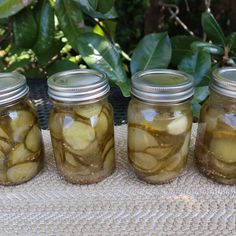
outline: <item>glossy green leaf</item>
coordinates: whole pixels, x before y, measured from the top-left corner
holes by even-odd
[[[202,87],[197,87],[195,88],[195,92],[192,102],[193,108],[193,112],[195,117],[199,117],[200,113],[201,105],[206,99],[209,95],[209,91],[208,86],[204,86]]]
[[[171,64],[174,66],[176,66],[179,64],[183,57],[184,57],[189,53],[191,52],[191,45],[194,41],[198,40],[198,39],[192,36],[178,35],[176,36],[171,38],[172,52]]]
[[[233,32],[227,39],[227,45],[232,49],[236,49],[236,32]]]
[[[91,4],[89,0],[72,0],[79,3],[83,12],[92,17],[102,19],[112,19],[117,18],[117,14],[114,7],[113,7],[108,11],[104,13],[100,12],[93,8],[93,4]]]
[[[140,41],[132,56],[131,63],[131,70],[132,74],[133,74],[139,71],[144,70],[158,68],[167,68],[170,62],[171,58],[171,44],[170,39],[167,33],[154,33],[146,36]]]
[[[47,74],[49,76],[50,76],[58,72],[67,71],[65,70],[79,69],[79,68],[78,64],[72,62],[67,60],[61,60],[57,61],[46,68]]]
[[[221,47],[214,44],[200,41],[196,41],[191,44],[191,48],[194,50],[202,50],[211,54],[218,55],[223,55],[224,53],[224,49]]]
[[[94,8],[92,9],[97,9],[98,4],[99,0],[89,0],[90,5]]]
[[[83,15],[82,11],[80,10],[80,6],[77,2],[71,1],[61,0],[57,0],[55,6],[56,15],[57,15],[61,29],[62,29],[70,44],[76,51],[77,47],[77,43],[81,33],[84,32],[85,28],[84,22]]]
[[[205,12],[203,13],[202,14],[201,21],[203,29],[206,34],[210,40],[211,40],[215,43],[224,45],[225,47],[225,37],[223,32],[220,26],[217,22],[213,15],[211,13]]]
[[[15,46],[22,48],[31,48],[35,42],[37,34],[37,26],[33,13],[33,11],[28,8],[26,8],[21,11],[15,15],[13,17],[13,31]]]
[[[104,14],[110,11],[114,5],[115,4],[115,0],[100,0],[98,1],[98,5],[97,7],[98,11]]]
[[[0,0],[0,18],[5,18],[11,16],[15,14],[25,7],[31,4],[32,2],[32,0]]]
[[[129,96],[130,92],[130,83],[128,79],[123,65],[119,54],[116,48],[108,41],[104,38],[96,34],[92,33],[86,33],[81,35],[78,41],[78,45],[79,51],[82,56],[83,60],[85,61],[88,66],[94,69],[105,72],[112,83],[119,86],[124,96]]]
[[[54,15],[54,11],[50,4],[49,0],[44,0],[41,10],[40,17],[38,33],[36,43],[33,49],[37,56],[41,64],[45,64],[51,57],[50,52],[55,46],[55,37],[54,39],[55,34]]]
[[[187,73],[188,73],[194,77],[194,84],[195,86],[199,85],[207,74],[211,69],[211,58],[210,54],[201,50],[200,51],[196,51],[189,53],[183,58],[178,66],[178,69]]]

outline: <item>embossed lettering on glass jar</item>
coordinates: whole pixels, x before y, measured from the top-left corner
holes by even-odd
[[[198,132],[195,150],[195,155],[196,163],[200,171],[207,176],[218,182],[226,184],[236,184],[236,68],[227,67],[225,68],[218,69],[213,72],[213,79],[210,88],[211,93],[207,101],[203,104],[199,121]]]
[[[172,70],[149,70],[135,74],[132,78],[132,98],[129,105],[128,112],[128,155],[129,161],[133,169],[139,178],[147,182],[155,184],[160,184],[170,182],[180,175],[185,168],[186,164],[191,133],[192,119],[191,98],[194,92],[193,87],[193,81],[192,77],[184,73]]]
[[[13,73],[0,73],[0,185],[16,185],[27,181],[33,178],[43,167],[44,151],[40,127],[38,121],[35,107],[29,99],[28,96],[29,89],[26,83],[25,77],[19,74]]]
[[[106,76],[102,73],[92,70],[72,70],[55,74],[49,78],[48,83],[49,89],[48,93],[51,98],[54,107],[49,119],[49,125],[51,136],[57,167],[61,175],[68,181],[75,184],[90,184],[98,182],[111,175],[115,169],[114,129],[113,118],[113,111],[112,107],[108,101],[109,85]]]

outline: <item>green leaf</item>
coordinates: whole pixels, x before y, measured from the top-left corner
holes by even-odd
[[[128,79],[123,65],[119,54],[115,47],[108,41],[104,38],[96,34],[92,33],[86,33],[81,35],[78,41],[78,45],[79,51],[87,65],[92,68],[106,73],[108,77],[112,83],[117,85],[121,90],[124,96],[129,96],[130,92],[130,82]]]
[[[176,66],[179,64],[183,57],[184,57],[189,53],[191,52],[191,45],[194,41],[198,40],[197,38],[190,36],[178,35],[176,36],[171,38],[172,52],[171,64],[174,66]]]
[[[89,0],[90,5],[94,8],[92,9],[97,9],[98,3],[99,0]]]
[[[24,9],[15,15],[13,17],[13,29],[14,41],[16,46],[21,48],[25,48],[28,49],[32,47],[36,39],[37,33],[37,25],[34,18],[33,11],[28,8],[26,8]]]
[[[200,113],[201,105],[199,104],[202,104],[209,95],[209,91],[208,86],[202,86],[204,87],[199,87],[195,88],[195,92],[192,102],[193,108],[193,112],[195,117],[199,117]]]
[[[66,60],[59,60],[61,61],[57,61],[46,68],[47,74],[49,76],[50,76],[58,72],[67,71],[65,70],[79,69],[79,68],[78,64],[76,64],[70,61]]]
[[[211,58],[210,54],[201,50],[199,51],[195,51],[187,54],[186,57],[183,58],[178,66],[178,69],[187,73],[188,73],[194,77],[194,84],[195,86],[199,85],[210,70],[211,68]]]
[[[171,44],[170,39],[167,33],[154,33],[146,36],[140,41],[132,56],[131,63],[131,70],[132,74],[133,74],[139,71],[144,70],[158,68],[167,68],[170,62],[171,56]]]
[[[0,0],[0,18],[5,18],[11,16],[15,14],[25,7],[31,4],[33,0]]]
[[[108,11],[106,13],[102,13],[93,8],[93,4],[92,6],[89,0],[72,0],[79,3],[83,12],[92,17],[102,19],[112,19],[117,18],[117,14],[114,7],[113,7]]]
[[[54,11],[50,4],[49,0],[44,0],[43,4],[41,9],[39,26],[36,43],[33,49],[37,56],[41,64],[45,64],[52,56],[51,53],[50,53],[55,46],[55,37],[54,39],[55,34],[54,15]]]
[[[227,41],[227,45],[232,49],[236,49],[236,32],[233,32],[229,37],[228,35]]]
[[[110,11],[114,5],[115,4],[115,0],[99,0],[98,3],[98,8],[97,6],[98,11],[104,14]]]
[[[71,1],[61,0],[57,0],[56,2],[55,9],[59,22],[61,28],[68,40],[73,49],[77,50],[77,43],[81,33],[85,31],[85,27],[84,23],[83,14],[81,10],[80,11],[80,6],[77,2]]]
[[[225,42],[226,40],[223,32],[220,26],[217,22],[213,15],[211,13],[205,12],[203,13],[202,14],[201,21],[203,29],[206,34],[209,38],[211,40],[215,43],[224,45],[225,47],[226,42]]]
[[[200,41],[196,41],[191,44],[191,48],[194,50],[202,50],[211,54],[218,55],[222,55],[224,54],[224,50],[223,48],[211,43],[204,42]]]

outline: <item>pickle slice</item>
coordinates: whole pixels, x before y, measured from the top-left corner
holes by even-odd
[[[29,132],[26,138],[25,143],[26,146],[30,151],[35,152],[39,151],[41,146],[41,132],[39,128],[37,127],[39,126],[34,125]]]
[[[149,154],[144,153],[140,152],[136,152],[131,154],[131,159],[134,165],[141,169],[143,169],[145,171],[154,169],[158,164],[158,163],[155,157]]]
[[[181,157],[182,156],[187,156],[189,151],[189,147],[191,136],[191,132],[188,132],[185,137],[184,143],[183,144],[180,150]]]
[[[0,172],[3,168],[4,170],[6,158],[5,154],[1,151],[0,152]]]
[[[7,177],[10,182],[15,183],[19,183],[24,182],[30,179],[36,175],[38,170],[38,166],[39,164],[35,162],[29,162],[27,163],[19,164],[12,167],[8,169],[7,173]]]
[[[154,136],[142,129],[134,127],[129,127],[128,132],[128,143],[129,149],[133,150],[137,152],[143,151],[147,148],[149,147],[153,147],[158,146],[158,143]]]
[[[6,132],[5,132],[3,128],[0,127],[0,137],[5,139],[9,139],[9,137]]]
[[[214,170],[220,173],[226,177],[227,178],[236,178],[236,163],[234,164],[230,163],[230,164],[225,163],[219,160],[216,159],[218,158],[214,158],[212,154],[210,161],[211,159],[211,164]]]
[[[162,183],[166,183],[171,181],[176,178],[179,174],[177,172],[171,171],[162,171],[156,175],[148,176],[145,177],[144,180],[150,183],[160,183],[160,184]]]
[[[182,153],[178,152],[166,161],[166,165],[165,170],[170,171],[174,171],[179,170],[185,167],[185,163],[186,157],[181,155],[181,154]]]
[[[208,131],[212,131],[216,129],[218,121],[218,115],[214,112],[209,111],[209,113],[207,112],[204,117],[204,121],[206,124],[206,130]]]
[[[49,128],[51,133],[53,137],[57,139],[61,139],[62,137],[62,129],[64,117],[64,114],[60,113],[57,113],[53,112],[50,116],[49,121]]]
[[[104,169],[112,169],[115,165],[115,150],[116,149],[112,148],[107,152],[107,155],[105,157],[104,163],[103,165]]]
[[[61,141],[57,141],[56,139],[52,137],[52,142],[54,157],[57,164],[60,165],[63,161],[64,163],[63,147]]]
[[[108,118],[103,111],[102,111],[98,119],[98,121],[95,127],[96,133],[99,140],[105,139],[104,138],[104,137],[106,133],[108,130],[108,122],[109,122]]]
[[[102,105],[98,103],[94,104],[92,104],[81,106],[77,109],[75,111],[77,115],[78,113],[78,115],[86,118],[89,119],[92,117],[98,117],[101,112],[102,108]]]
[[[78,121],[74,121],[73,123],[65,127],[63,127],[63,134],[65,142],[74,149],[77,150],[81,150],[87,148],[91,142],[95,139],[95,131],[88,125],[84,123]]]
[[[109,140],[106,144],[102,154],[102,159],[104,160],[107,153],[111,148],[114,148],[114,138],[113,137],[109,139]]]
[[[13,130],[17,129],[19,127],[26,126],[24,125],[31,126],[32,126],[35,121],[35,117],[34,116],[31,112],[23,110],[19,110],[21,111],[15,111],[10,113],[11,121],[11,126]]]
[[[175,119],[168,124],[167,129],[168,133],[172,135],[178,135],[183,133],[186,132],[189,124],[188,119],[186,116],[182,116],[180,117]]]
[[[226,138],[213,138],[210,144],[210,151],[221,161],[227,163],[232,163],[236,162],[236,144],[235,146],[236,139],[234,138],[228,137],[230,138],[224,137]]]
[[[4,152],[5,154],[9,152],[11,148],[11,145],[7,142],[5,140],[1,140],[0,138],[0,150]]]
[[[68,152],[65,152],[65,161],[69,163],[71,165],[75,167],[79,164],[78,162],[72,154]]]
[[[166,147],[161,148],[163,147],[150,147],[145,150],[146,153],[151,155],[155,157],[157,160],[161,160],[168,156],[172,151],[173,150],[173,146],[168,147],[164,148]]]
[[[15,148],[11,150],[8,156],[8,161],[9,166],[15,165],[15,164],[24,162],[29,161],[33,161],[31,160],[35,159],[35,154],[31,153],[30,151],[26,149],[24,144],[20,144],[15,147]]]

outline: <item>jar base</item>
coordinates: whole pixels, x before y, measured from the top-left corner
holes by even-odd
[[[195,161],[197,167],[200,173],[207,178],[212,180],[213,181],[219,183],[217,184],[230,185],[236,185],[236,178],[228,178],[217,175],[215,175],[207,169],[203,168],[198,162],[199,161]]]
[[[67,176],[64,172],[63,174],[61,170],[59,174],[68,182],[72,184],[79,185],[86,185],[95,184],[100,182],[104,180],[108,177],[112,175],[115,171],[116,170],[116,166],[112,167],[114,168],[109,169],[111,170],[105,172],[103,176],[98,177],[98,175],[91,176],[93,175],[87,176],[80,176],[79,178],[77,177]]]

